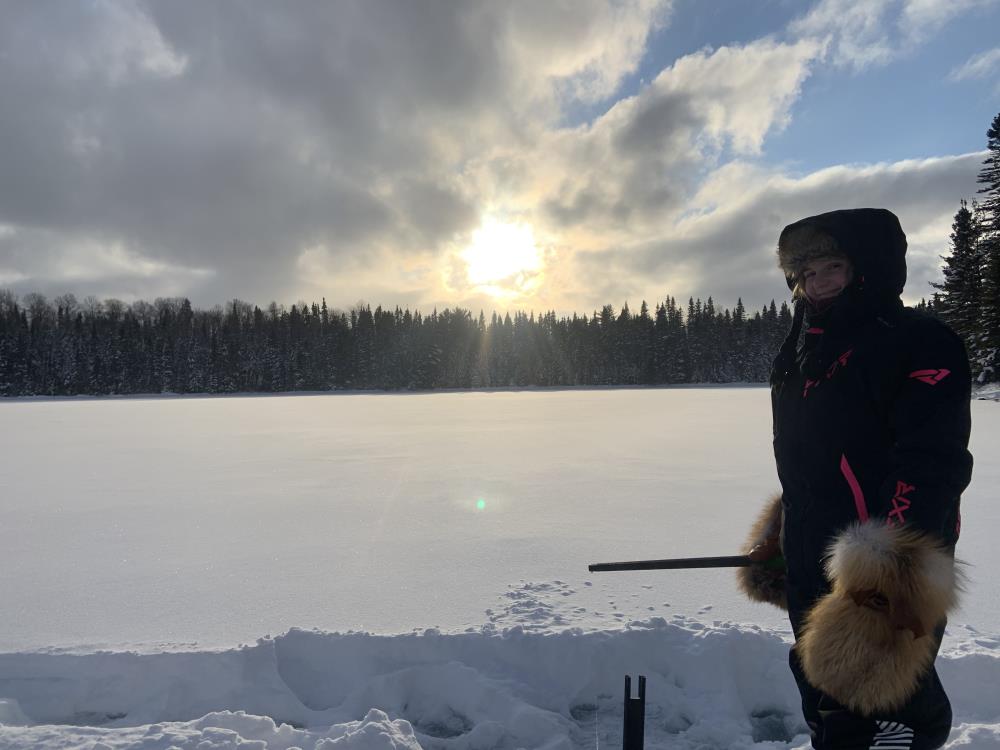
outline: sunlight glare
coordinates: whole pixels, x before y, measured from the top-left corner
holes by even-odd
[[[508,223],[488,218],[474,233],[470,244],[460,255],[465,264],[467,277],[470,283],[494,295],[519,293],[525,291],[534,277],[542,270],[542,254],[537,246],[532,228],[528,225]]]

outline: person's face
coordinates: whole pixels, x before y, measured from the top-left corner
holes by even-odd
[[[852,269],[850,264],[847,260],[839,258],[827,258],[808,263],[803,272],[803,282],[806,295],[813,302],[823,302],[835,298],[852,280]]]

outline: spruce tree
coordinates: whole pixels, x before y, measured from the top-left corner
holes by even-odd
[[[978,176],[978,183],[984,186],[977,192],[984,196],[982,203],[982,223],[979,248],[983,261],[982,307],[981,326],[977,350],[974,355],[973,368],[979,371],[979,382],[992,382],[1000,379],[1000,114],[997,114],[987,132],[988,155]]]
[[[931,284],[942,293],[937,296],[937,312],[962,338],[970,352],[975,351],[982,310],[982,265],[979,252],[979,228],[974,213],[969,210],[966,200],[962,200],[952,225],[950,254],[942,257],[944,282]]]

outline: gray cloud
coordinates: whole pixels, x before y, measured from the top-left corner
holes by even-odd
[[[950,223],[962,196],[971,197],[984,152],[959,156],[861,167],[835,167],[796,179],[756,173],[753,180],[733,186],[730,179],[720,179],[715,210],[680,221],[674,237],[579,256],[578,273],[586,278],[601,274],[606,280],[602,291],[610,301],[661,299],[666,293],[702,296],[714,295],[717,302],[732,306],[740,296],[748,306],[758,306],[770,300],[787,298],[788,292],[776,265],[774,250],[781,227],[801,218],[834,209],[866,206],[887,208],[897,213],[908,236],[908,281],[904,296],[912,302],[933,294],[929,282],[940,280],[938,255],[946,253]],[[711,184],[699,198],[709,204],[715,190]],[[740,182],[738,170],[732,170],[732,181]]]
[[[188,294],[197,305],[211,305],[236,296],[258,303],[327,297],[333,305],[348,305],[363,297],[382,304],[498,306],[478,289],[460,287],[455,254],[487,213],[531,224],[552,261],[530,307],[567,311],[671,293],[765,301],[784,292],[769,259],[774,236],[784,221],[857,201],[897,208],[909,231],[932,233],[969,189],[973,158],[823,171],[797,180],[732,159],[759,158],[767,137],[785,127],[804,84],[825,55],[841,4],[824,0],[793,29],[792,43],[768,39],[686,55],[585,126],[561,126],[567,105],[606,100],[639,64],[651,29],[669,21],[670,0],[586,0],[564,5],[529,0],[422,3],[389,0],[283,3],[250,2],[68,3],[44,0],[0,4],[0,98],[9,103],[0,117],[0,284],[20,292],[135,297]],[[917,248],[916,277],[932,273],[931,255]],[[879,10],[851,21],[871,32]],[[913,1],[908,18],[924,18]],[[925,28],[944,22],[932,13]]]
[[[538,9],[536,4],[364,2],[278,4],[262,3],[7,3],[0,10],[0,97],[17,102],[0,121],[0,223],[18,230],[6,239],[0,267],[16,266],[24,289],[62,284],[58,267],[65,252],[85,253],[107,243],[127,246],[139,257],[179,268],[212,270],[214,275],[197,290],[202,303],[235,295],[259,300],[297,293],[296,259],[308,248],[322,243],[331,259],[349,255],[354,266],[384,260],[386,246],[399,253],[440,253],[442,244],[476,224],[483,195],[470,195],[462,180],[466,163],[497,144],[523,142],[534,123],[558,116],[557,99],[567,91],[604,93],[638,63],[645,37],[664,4],[638,1],[614,6],[595,1],[564,9]],[[11,247],[29,248],[30,230],[45,229],[53,243],[30,264]],[[542,61],[551,69],[538,75]]]

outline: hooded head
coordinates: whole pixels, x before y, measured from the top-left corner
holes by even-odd
[[[808,264],[829,258],[843,257],[850,261],[854,276],[853,285],[864,292],[865,296],[875,301],[898,299],[905,285],[906,273],[905,255],[907,242],[897,217],[886,209],[861,208],[834,211],[803,219],[785,227],[778,240],[778,260],[790,288],[801,294],[802,272]]]

